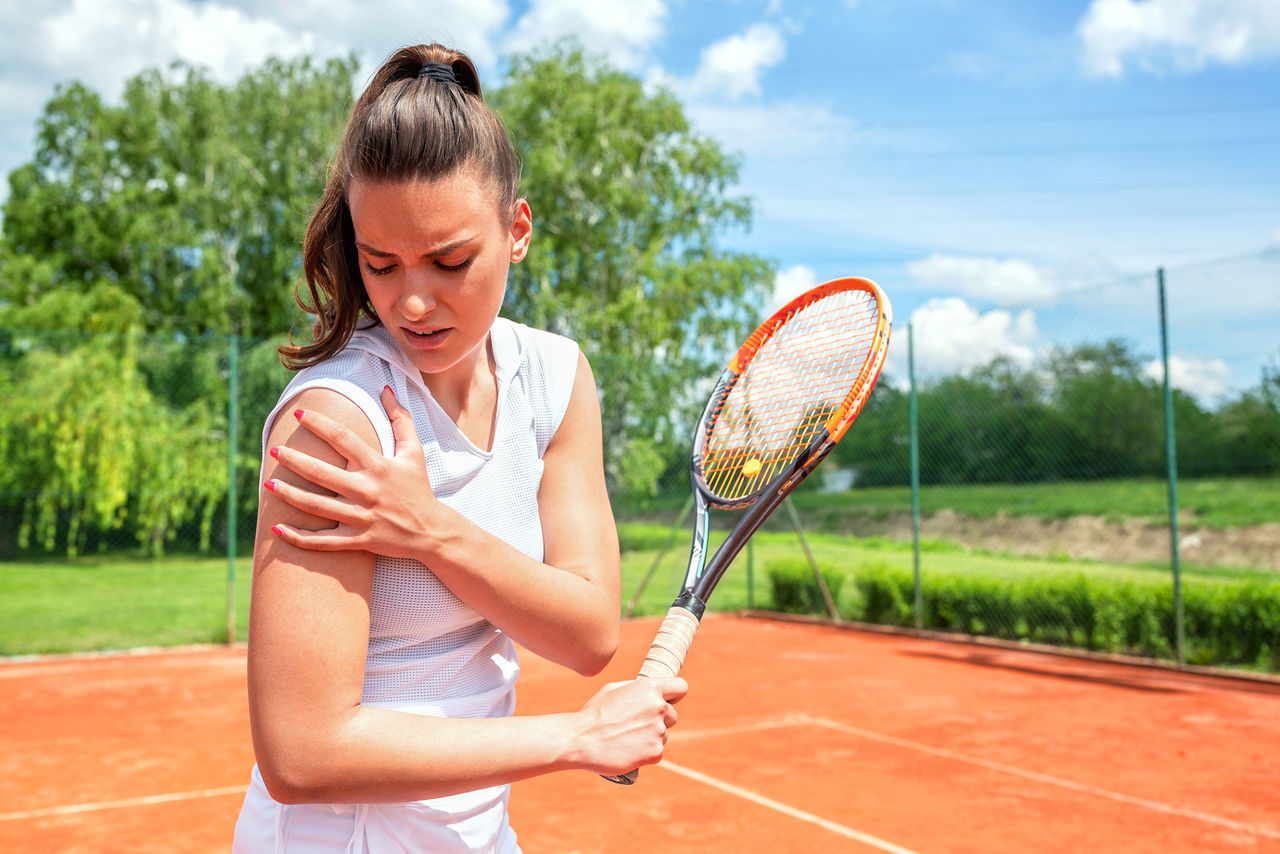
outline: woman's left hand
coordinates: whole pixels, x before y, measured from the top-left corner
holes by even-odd
[[[270,450],[279,463],[328,493],[304,489],[279,480],[268,480],[263,486],[287,504],[337,523],[335,527],[308,531],[284,525],[272,525],[272,530],[286,542],[300,548],[319,551],[361,550],[394,557],[421,557],[432,514],[441,507],[433,495],[425,463],[424,452],[408,411],[398,403],[390,387],[384,388],[380,399],[389,417],[395,442],[394,456],[386,458],[320,412],[298,410],[294,413],[301,425],[326,442],[349,461],[346,470],[283,446]]]

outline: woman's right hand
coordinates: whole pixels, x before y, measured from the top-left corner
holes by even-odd
[[[580,725],[575,743],[577,764],[584,769],[607,775],[623,774],[643,765],[655,764],[661,760],[670,728],[676,724],[678,717],[674,704],[685,696],[689,687],[683,678],[642,678],[607,684],[585,704],[578,714]]]

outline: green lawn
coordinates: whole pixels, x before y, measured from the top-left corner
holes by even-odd
[[[112,557],[0,564],[0,655],[13,655],[226,642],[226,558],[197,558],[133,559]],[[238,638],[244,639],[247,628],[250,561],[247,557],[237,562],[236,611]]]
[[[155,560],[116,556],[0,563],[0,655],[12,655],[223,642],[226,634],[226,557],[172,557]],[[922,492],[922,510],[927,513],[945,507],[962,507],[969,515],[980,516],[1002,512],[1056,518],[1080,513],[1117,518],[1122,507],[1124,517],[1163,518],[1166,487],[1158,480],[1023,486],[930,487]],[[907,489],[863,489],[838,495],[801,494],[796,501],[818,561],[850,572],[870,563],[911,568],[911,545],[873,538],[853,539],[823,532],[839,529],[841,517],[856,513],[907,513],[911,507]],[[649,524],[623,523],[622,601],[625,610],[667,541],[671,543],[637,603],[635,614],[662,614],[678,591],[685,569],[689,545],[686,531],[671,532],[680,504],[650,514]],[[1280,520],[1280,477],[1250,479],[1185,481],[1180,487],[1181,505],[1203,524],[1226,526]],[[927,542],[923,545],[922,570],[957,570],[1031,576],[1082,569],[1092,574],[1122,578],[1168,577],[1168,565],[1148,566],[1026,558],[976,552],[949,543]],[[760,531],[726,574],[710,605],[723,610],[771,606],[767,570],[769,563],[803,554],[796,536],[781,521],[776,531]],[[247,627],[250,557],[242,557],[237,564],[236,607],[237,639],[244,640]],[[1183,564],[1185,582],[1192,585],[1199,579],[1248,578],[1252,573],[1212,570]]]
[[[989,517],[1001,513],[1059,519],[1080,515],[1093,515],[1117,521],[1132,518],[1165,523],[1168,518],[1168,486],[1162,479],[1136,479],[1033,484],[998,484],[922,486],[920,494],[921,513],[927,514],[951,507],[973,517]],[[1184,479],[1177,484],[1180,518],[1211,527],[1247,526],[1280,520],[1280,477],[1266,477],[1219,479]],[[837,494],[799,493],[793,500],[816,525],[830,524],[849,512],[868,513],[878,517],[911,513],[911,499],[909,487],[868,487]]]

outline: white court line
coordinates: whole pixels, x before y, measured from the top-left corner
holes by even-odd
[[[819,826],[829,831],[892,854],[917,854],[911,850],[798,809],[669,761],[664,759],[657,767],[668,770],[735,796],[776,811],[793,818]]]
[[[126,808],[187,800],[243,794],[247,789],[246,785],[235,786],[194,791],[172,793],[112,801],[58,806],[0,814],[0,821],[10,821],[51,816],[57,816],[120,808]]]
[[[1236,821],[1143,798],[1136,797],[1092,786],[1067,779],[1044,774],[952,751],[902,739],[820,718],[806,718],[806,722],[863,738],[956,761],[1111,800],[1266,837],[1280,839],[1280,831]]]

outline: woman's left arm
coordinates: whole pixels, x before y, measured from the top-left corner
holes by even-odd
[[[288,450],[281,450],[278,462],[338,495],[331,497],[284,485],[275,494],[291,505],[337,522],[337,527],[314,532],[279,525],[280,536],[293,545],[317,550],[358,549],[421,560],[460,598],[519,643],[535,653],[589,676],[601,671],[616,650],[620,617],[619,554],[616,528],[605,485],[600,414],[595,381],[586,357],[581,353],[567,411],[543,458],[544,468],[538,499],[544,543],[543,561],[534,560],[433,498],[420,445],[408,413],[387,389],[381,396],[396,437],[396,455],[387,458],[357,444],[318,413],[306,412],[300,422],[358,465],[350,472]]]

